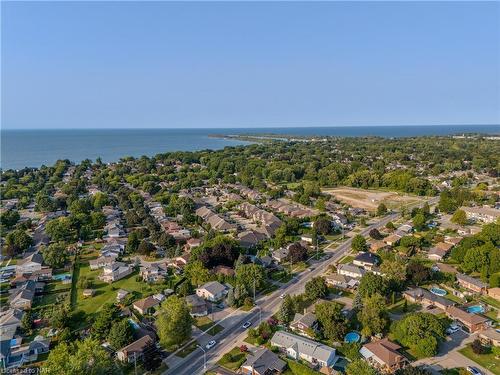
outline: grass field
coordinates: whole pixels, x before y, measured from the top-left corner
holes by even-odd
[[[312,369],[305,365],[295,361],[287,359],[288,369],[282,374],[287,375],[317,375],[321,374],[321,373]]]
[[[224,329],[223,327],[217,324],[212,327],[211,326],[215,323],[207,317],[206,316],[204,317],[199,317],[195,318],[195,323],[193,324],[201,330],[204,331],[211,327],[207,332],[207,334],[214,336],[215,335]]]
[[[468,346],[458,351],[463,355],[475,362],[497,375],[500,375],[500,360],[496,359],[494,354],[490,353],[490,354],[479,355],[474,353],[469,344]]]
[[[235,347],[229,352],[230,356],[230,360],[225,355],[216,363],[230,370],[234,371],[236,370],[245,362],[247,354],[245,352],[241,352],[239,348]]]
[[[96,292],[95,296],[88,298],[83,298],[83,289],[78,286],[78,280],[76,280],[77,290],[77,298],[76,309],[84,311],[87,314],[92,314],[97,312],[105,303],[113,303],[116,298],[117,289],[124,289],[130,292],[135,292],[137,298],[143,298],[165,288],[161,285],[150,286],[142,281],[136,281],[137,271],[124,278],[111,284],[108,284],[98,280],[98,276],[102,273],[102,270],[91,270],[88,265],[80,265],[78,279],[85,277],[92,279],[94,284],[93,288]]]
[[[192,352],[197,349],[198,343],[195,341],[177,353],[176,356],[183,358],[190,354]]]
[[[362,189],[347,187],[341,187],[343,188],[323,189],[323,192],[334,196],[336,199],[353,207],[360,208],[370,211],[375,211],[380,203],[384,203],[389,209],[398,209],[403,205],[414,204],[423,201],[423,198],[415,196],[406,195],[401,193]]]

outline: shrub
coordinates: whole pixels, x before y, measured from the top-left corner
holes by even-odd
[[[487,354],[489,350],[488,349],[487,347],[483,346],[480,340],[479,339],[475,339],[471,345],[471,348],[474,353],[479,355],[482,354]]]

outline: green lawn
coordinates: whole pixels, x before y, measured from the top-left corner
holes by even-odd
[[[393,305],[389,306],[388,309],[389,312],[395,314],[400,314],[413,312],[417,311],[421,309],[421,305],[412,303],[407,303],[407,309],[405,312],[404,307],[405,301],[404,299],[400,301],[399,301]]]
[[[245,362],[247,354],[245,352],[241,352],[239,348],[237,347],[236,347],[232,349],[229,353],[231,357],[230,359],[226,358],[227,353],[216,363],[230,370],[235,371]]]
[[[282,283],[285,283],[291,280],[292,276],[290,273],[285,270],[280,270],[282,271],[276,271],[271,273],[270,275],[270,279],[274,281],[278,281]]]
[[[312,369],[305,365],[295,361],[288,359],[287,358],[288,369],[282,374],[287,375],[317,375],[321,374],[321,373]]]
[[[208,329],[207,334],[214,336],[215,335],[224,329],[223,327],[217,324],[213,326],[214,322],[207,317],[206,316],[204,317],[199,317],[195,318],[195,323],[193,324],[201,330],[204,331]],[[208,328],[211,327],[210,329]]]
[[[104,304],[116,302],[116,294],[118,289],[124,289],[130,292],[135,292],[138,298],[143,298],[165,288],[162,285],[150,286],[142,281],[136,281],[137,271],[128,276],[120,280],[110,284],[105,283],[99,280],[98,277],[102,272],[102,270],[90,270],[89,265],[80,265],[80,269],[78,278],[85,277],[93,279],[94,284],[93,288],[96,292],[95,296],[88,298],[83,298],[83,289],[77,287],[76,298],[77,298],[76,309],[84,311],[87,314],[91,314],[97,312]],[[77,286],[78,284],[78,280],[75,280]]]
[[[354,256],[347,256],[341,259],[340,264],[346,264],[351,262],[354,258]]]
[[[479,355],[474,353],[469,344],[468,346],[458,351],[463,355],[475,362],[497,375],[500,375],[500,360],[496,359],[494,355],[490,353],[490,354]]]
[[[500,309],[500,302],[488,296],[483,296],[482,295],[481,300],[488,304],[497,308]]]
[[[183,358],[190,354],[192,352],[197,349],[198,343],[195,341],[194,341],[176,354],[176,356]]]

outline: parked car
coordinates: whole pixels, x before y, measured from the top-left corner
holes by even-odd
[[[214,346],[216,345],[216,341],[214,340],[209,341],[206,345],[206,349],[210,349]]]
[[[251,326],[252,323],[249,321],[248,321],[244,323],[242,327],[242,328],[246,329]]]
[[[483,375],[483,373],[477,368],[473,366],[467,366],[467,368],[466,368],[468,372],[474,375]]]
[[[452,334],[456,332],[460,329],[460,327],[456,325],[451,325],[446,329],[446,333],[448,334]]]

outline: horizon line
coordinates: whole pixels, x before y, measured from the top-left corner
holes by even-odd
[[[209,129],[220,130],[228,129],[232,130],[239,129],[245,130],[279,128],[279,129],[294,128],[339,128],[362,127],[417,127],[448,126],[455,126],[459,127],[468,126],[500,126],[500,123],[479,123],[477,124],[398,124],[376,125],[318,125],[310,126],[302,125],[298,126],[290,125],[265,126],[245,127],[90,127],[68,128],[49,128],[51,127],[43,128],[10,128],[1,127],[0,131],[19,131],[42,130],[211,130]]]

